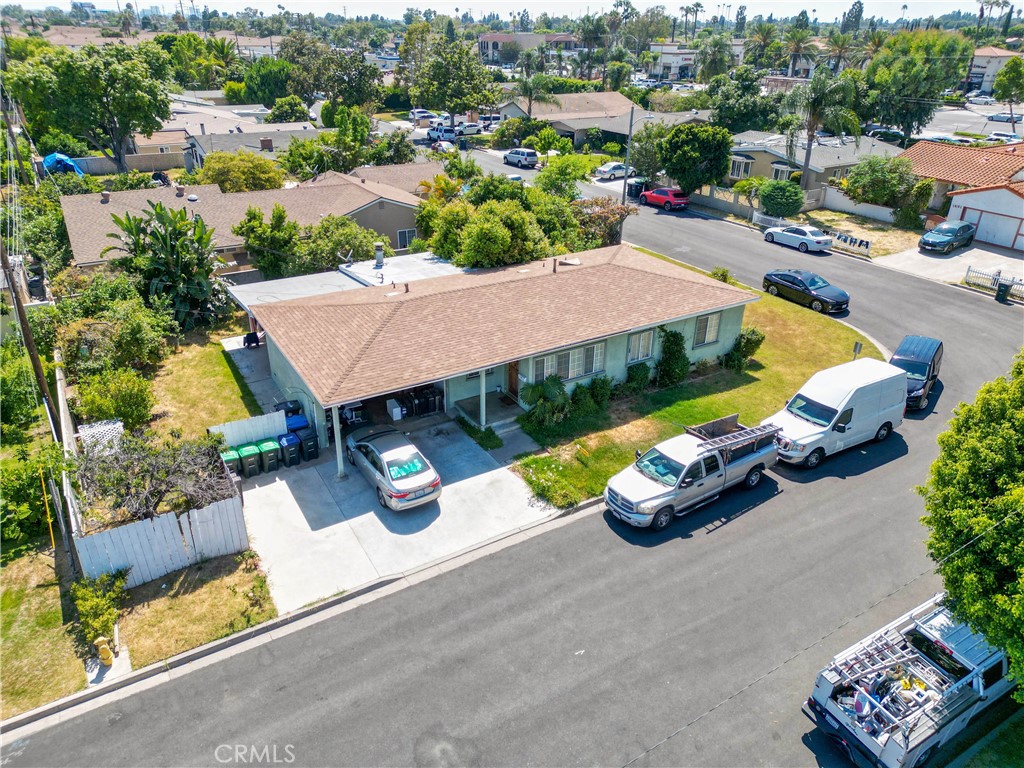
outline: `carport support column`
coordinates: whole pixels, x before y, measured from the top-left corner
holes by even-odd
[[[346,475],[344,453],[344,447],[342,443],[339,407],[336,405],[332,407],[332,424],[337,457],[338,478],[344,478]]]
[[[481,369],[479,379],[480,383],[479,396],[480,401],[479,408],[479,422],[481,428],[486,428],[487,425],[486,420],[486,369]]]

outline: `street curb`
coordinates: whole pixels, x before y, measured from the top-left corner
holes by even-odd
[[[1024,710],[1020,710],[1009,717],[988,733],[969,747],[958,756],[947,764],[944,768],[962,768],[980,751],[986,746],[1004,730],[1010,726],[1014,721],[1024,718]]]

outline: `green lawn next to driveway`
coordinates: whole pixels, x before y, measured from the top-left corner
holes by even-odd
[[[851,360],[854,341],[863,343],[862,355],[882,359],[881,353],[862,335],[843,324],[798,305],[758,292],[762,300],[747,306],[743,325],[759,327],[767,336],[751,367],[742,373],[721,370],[670,389],[651,392],[628,401],[614,402],[601,430],[583,434],[533,435],[550,453],[522,459],[515,467],[537,496],[564,508],[602,494],[608,478],[633,461],[635,452],[682,432],[684,427],[739,412],[741,423],[752,425],[779,410],[814,372]]]

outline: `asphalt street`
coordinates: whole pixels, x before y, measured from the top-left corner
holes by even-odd
[[[981,105],[967,104],[963,109],[949,108],[942,108],[937,111],[929,124],[920,134],[924,138],[937,135],[952,136],[957,131],[988,135],[993,132],[1011,132],[1010,122],[994,122],[988,119],[990,115],[1009,111],[1006,104],[998,104],[991,105]],[[1017,134],[1021,134],[1023,122],[1015,122]],[[1015,106],[1014,114],[1019,115],[1019,108]]]
[[[958,401],[971,399],[982,383],[1004,373],[1024,340],[1024,310],[841,255],[807,255],[763,242],[757,233],[721,221],[646,209],[626,224],[625,239],[701,267],[726,266],[743,282],[759,286],[764,271],[781,265],[812,268],[853,294],[848,321],[892,349],[907,332],[938,336],[947,345],[940,387],[928,411],[911,415],[886,443],[853,449],[809,472],[778,468],[752,493],[732,492],[659,534],[628,529],[600,512],[410,588],[16,741],[4,739],[3,765],[239,765],[235,745],[270,749],[297,765],[611,765],[790,766],[845,765],[800,711],[818,670],[836,653],[940,589],[923,547],[922,501],[915,493],[937,452],[935,439]],[[498,170],[501,160],[475,152],[485,168]]]

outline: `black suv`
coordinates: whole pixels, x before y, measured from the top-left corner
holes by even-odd
[[[927,407],[928,397],[938,376],[943,356],[943,345],[941,341],[928,337],[908,335],[902,340],[889,362],[907,372],[907,409]]]

